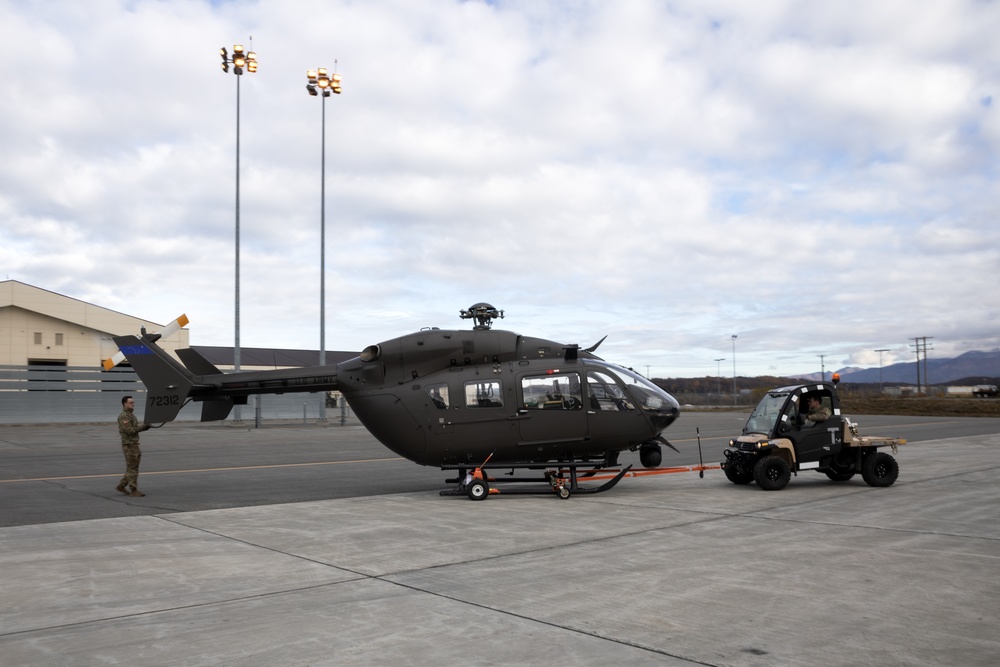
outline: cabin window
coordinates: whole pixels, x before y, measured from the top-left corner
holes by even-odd
[[[450,406],[448,388],[447,384],[441,384],[429,385],[426,388],[429,399],[434,406],[439,409],[446,409]]]
[[[581,381],[578,373],[565,373],[563,374],[548,374],[540,376],[530,376],[522,378],[521,383],[522,387],[523,407],[527,409],[546,409],[577,410],[582,408]]]
[[[791,401],[789,402],[788,417],[801,423],[805,422],[810,411],[809,402],[811,398],[815,398],[819,399],[821,407],[826,409],[831,416],[833,414],[832,403],[832,397],[829,392],[821,391],[812,391],[793,396]]]
[[[611,375],[597,371],[588,371],[588,380],[589,404],[591,410],[600,411],[635,411],[635,406],[631,399]]]
[[[467,407],[503,407],[502,392],[502,386],[499,380],[487,380],[485,381],[471,381],[465,383],[465,395]]]

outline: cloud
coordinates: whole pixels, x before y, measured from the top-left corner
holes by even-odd
[[[233,343],[237,93],[239,89],[241,345],[318,348],[321,163],[326,170],[327,349],[356,349],[425,326],[463,326],[457,311],[483,299],[508,312],[503,327],[588,345],[608,333],[603,356],[662,376],[711,374],[737,341],[738,374],[810,372],[824,353],[827,367],[873,359],[873,349],[890,348],[903,359],[909,337],[933,336],[939,352],[1000,346],[995,275],[1000,262],[1000,227],[996,226],[998,50],[988,30],[1000,19],[995,3],[932,0],[915,12],[910,3],[680,2],[563,3],[559,2],[229,2],[110,0],[87,4],[17,3],[0,6],[0,23],[8,28],[1,59],[0,274],[158,322],[188,312],[194,344],[225,345]],[[238,79],[220,69],[218,47],[252,43],[261,69]],[[304,91],[307,68],[337,68],[345,91],[323,102]]]

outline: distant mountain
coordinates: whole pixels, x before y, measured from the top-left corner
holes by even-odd
[[[920,362],[920,383],[934,385],[952,383],[962,379],[963,384],[984,383],[994,378],[1000,377],[1000,348],[990,351],[970,351],[952,359],[927,358],[925,375],[924,361]],[[911,361],[885,366],[881,369],[881,380],[879,368],[862,369],[855,367],[846,367],[837,371],[844,383],[864,383],[917,384],[917,361]],[[819,373],[813,373],[802,378],[819,380]]]

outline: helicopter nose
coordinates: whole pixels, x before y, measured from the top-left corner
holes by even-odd
[[[673,405],[664,406],[663,408],[650,415],[653,425],[661,431],[665,429],[679,417],[680,413],[679,405],[674,401]]]

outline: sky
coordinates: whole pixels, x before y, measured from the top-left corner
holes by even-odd
[[[239,118],[240,346],[319,349],[322,218],[325,222],[326,350],[354,350],[426,327],[469,328],[458,312],[482,301],[506,311],[495,327],[586,347],[607,336],[597,354],[653,377],[788,375],[857,366],[885,365],[914,359],[913,338],[926,337],[931,358],[1000,348],[1000,39],[1000,2],[968,0],[801,2],[770,0],[467,1],[443,0],[200,1],[194,0],[0,1],[0,278],[17,280],[157,323],[188,315],[191,345],[233,346],[235,338],[236,161]],[[237,44],[255,50],[260,70],[239,77],[222,71],[219,49]],[[320,67],[340,73],[344,93],[324,100],[306,93],[306,71]]]

